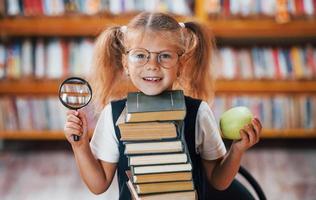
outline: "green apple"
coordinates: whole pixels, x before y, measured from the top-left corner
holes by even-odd
[[[247,124],[251,123],[251,121],[253,117],[253,115],[250,110],[246,107],[242,106],[238,106],[230,109],[226,111],[221,115],[220,120],[220,127],[222,134],[223,137],[228,139],[237,140],[241,138],[240,135],[239,131]]]

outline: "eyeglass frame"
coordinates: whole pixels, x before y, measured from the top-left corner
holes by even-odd
[[[124,52],[126,53],[124,54],[129,55],[129,53],[133,50],[142,50],[146,51],[149,55],[150,56],[146,57],[147,61],[143,64],[138,66],[141,67],[142,67],[146,65],[149,61],[151,57],[151,53],[158,54],[157,57],[157,61],[161,67],[165,68],[166,69],[170,69],[174,67],[175,66],[167,67],[163,66],[160,61],[159,55],[163,52],[175,52],[173,51],[167,51],[167,50],[155,52],[153,51],[149,51],[148,49],[142,48],[133,48],[135,49],[131,49]],[[177,60],[175,64],[180,60],[178,59],[186,53],[182,52],[181,54],[177,53],[176,54],[178,55]]]

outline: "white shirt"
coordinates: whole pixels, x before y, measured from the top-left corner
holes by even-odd
[[[206,102],[202,101],[197,112],[195,132],[196,151],[203,159],[208,160],[214,160],[223,157],[226,153],[226,149],[224,144],[221,138],[219,130],[213,113],[210,108]],[[97,159],[104,161],[113,163],[117,163],[119,159],[119,142],[116,136],[113,124],[112,111],[111,104],[107,104],[104,108],[99,117],[93,136],[91,140],[90,145],[92,152]],[[102,195],[106,199],[112,200],[114,199],[118,199],[119,190],[117,180],[117,174],[115,174],[111,185],[107,191]],[[123,112],[122,115],[126,113]]]

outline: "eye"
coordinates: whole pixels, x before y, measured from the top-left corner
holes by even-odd
[[[133,56],[138,59],[145,59],[147,57],[146,54],[142,53],[136,53],[138,54],[134,54]]]
[[[174,56],[173,55],[171,52],[162,52],[159,54],[159,58],[162,60],[166,60],[173,59]]]
[[[148,53],[140,50],[134,50],[136,51],[132,51],[129,53],[129,57],[130,61],[135,62],[141,62],[147,59],[148,55]]]

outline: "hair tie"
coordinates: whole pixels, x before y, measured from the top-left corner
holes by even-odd
[[[182,22],[177,23],[179,24],[181,28],[185,28],[185,24]]]
[[[121,26],[120,29],[120,30],[122,33],[126,33],[127,29],[127,26],[123,25],[125,26]]]

